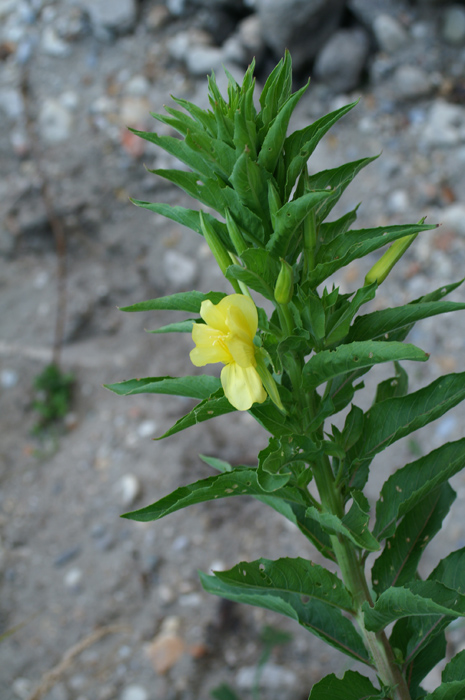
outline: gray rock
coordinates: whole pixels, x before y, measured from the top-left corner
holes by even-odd
[[[94,32],[98,35],[105,31],[117,34],[123,34],[129,32],[134,28],[137,17],[137,5],[135,0],[86,0],[84,5],[89,16]]]
[[[140,482],[134,474],[125,474],[115,485],[115,491],[119,498],[120,503],[124,507],[131,507],[140,494],[141,490]]]
[[[43,54],[56,57],[63,57],[69,55],[71,52],[71,48],[68,43],[61,38],[53,27],[47,25],[43,32],[40,45]]]
[[[347,0],[347,5],[353,15],[363,24],[367,27],[373,28],[373,24],[377,17],[386,12],[388,5],[389,7],[389,11],[394,12],[397,14],[399,10],[399,0],[389,0],[389,4],[384,0]]]
[[[4,18],[8,15],[15,9],[17,2],[17,0],[0,0],[0,19]]]
[[[22,117],[24,110],[24,102],[20,91],[13,88],[5,88],[0,91],[0,109],[10,120],[15,121]]]
[[[14,387],[18,382],[19,377],[16,371],[11,369],[5,368],[0,373],[0,383],[2,387],[6,389]]]
[[[373,21],[373,30],[377,41],[380,48],[388,53],[395,53],[407,44],[409,37],[407,32],[403,26],[392,16],[385,14],[381,14]]]
[[[445,208],[441,214],[439,219],[445,228],[450,228],[462,236],[465,236],[465,204],[455,203]]]
[[[260,680],[260,688],[264,690],[271,690],[275,689],[284,690],[297,690],[298,686],[298,679],[296,674],[291,670],[272,663],[267,663],[263,668]],[[237,686],[242,690],[251,690],[254,686],[256,679],[256,666],[247,666],[239,669],[236,678]]]
[[[442,28],[442,38],[448,43],[454,45],[461,45],[465,44],[465,10],[464,6],[454,5],[444,10]]]
[[[42,139],[51,144],[65,141],[70,137],[72,122],[72,117],[68,109],[58,100],[51,98],[45,100],[39,112],[39,132]]]
[[[163,267],[166,279],[170,285],[179,290],[191,288],[197,276],[197,266],[195,260],[184,255],[175,250],[168,250],[164,256]]]
[[[367,59],[369,48],[369,42],[366,33],[361,29],[341,29],[334,33],[317,56],[314,67],[315,77],[336,92],[345,92],[354,89],[359,83],[361,75]]]
[[[126,687],[122,692],[120,696],[121,700],[148,700],[149,696],[148,691],[142,686],[133,684]]]
[[[248,64],[255,55],[256,60],[260,61],[263,55],[265,49],[265,45],[261,31],[261,24],[259,16],[256,14],[251,14],[239,23],[237,30],[237,35],[245,51]]]
[[[210,46],[212,42],[211,36],[206,32],[195,28],[191,28],[183,32],[179,32],[167,42],[167,47],[169,55],[176,60],[183,61],[187,61],[189,54],[194,48]]]
[[[396,70],[393,77],[393,84],[397,97],[405,99],[423,97],[429,95],[434,87],[427,73],[417,66],[407,65],[401,65]]]
[[[190,74],[196,76],[204,76],[211,73],[213,71],[217,72],[226,57],[221,49],[210,46],[198,46],[191,49],[188,53],[186,59],[186,66]]]
[[[421,136],[424,143],[429,146],[454,146],[465,141],[465,108],[458,105],[454,105],[442,100],[436,100],[432,106],[423,129]]]
[[[338,28],[344,10],[345,0],[290,0],[286,2],[279,0],[256,0],[256,9],[261,22],[263,39],[266,45],[270,47],[277,58],[282,56],[286,48],[291,50],[294,68],[298,70],[313,59],[324,45],[333,32]]]

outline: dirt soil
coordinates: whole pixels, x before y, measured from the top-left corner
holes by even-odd
[[[0,643],[0,699],[12,700],[43,697],[47,700],[204,700],[221,681],[232,684],[245,700],[251,698],[250,669],[261,655],[260,630],[268,623],[293,633],[293,641],[272,653],[274,687],[265,687],[263,698],[306,699],[310,685],[327,673],[354,666],[293,623],[258,609],[227,604],[202,592],[197,573],[260,557],[305,556],[321,561],[292,527],[252,498],[236,498],[193,507],[157,523],[142,524],[120,519],[121,512],[148,504],[176,488],[213,473],[197,455],[210,454],[235,463],[252,463],[268,438],[248,414],[227,415],[160,442],[153,441],[194,405],[189,399],[140,395],[120,399],[101,385],[133,377],[193,374],[188,355],[193,343],[187,335],[155,336],[144,332],[174,320],[169,313],[124,314],[117,307],[186,289],[229,291],[203,241],[192,232],[130,204],[129,197],[192,206],[184,197],[144,169],[166,166],[166,156],[149,145],[141,153],[111,112],[96,120],[96,101],[103,96],[119,102],[131,77],[144,76],[150,83],[146,111],[160,111],[171,93],[190,99],[206,90],[206,81],[196,81],[165,56],[164,43],[177,29],[171,24],[153,35],[139,27],[136,33],[102,45],[86,36],[73,44],[72,54],[61,58],[40,53],[25,67],[31,89],[27,108],[34,118],[44,101],[67,92],[77,96],[69,138],[55,144],[45,141],[33,117],[37,142],[19,153],[9,140],[10,123],[0,129],[1,170],[0,345],[0,491],[1,567],[0,630],[18,629]],[[333,130],[313,157],[314,171],[384,150],[381,158],[355,180],[340,206],[342,211],[360,202],[361,227],[417,220],[426,213],[435,222],[449,205],[463,202],[464,162],[457,149],[421,150],[421,133],[412,126],[412,108],[428,111],[439,95],[433,94],[414,103],[396,102],[386,111],[381,88],[368,85],[360,90],[361,104]],[[76,376],[72,405],[62,430],[39,438],[31,433],[37,417],[32,408],[34,379],[51,359],[57,299],[55,243],[41,193],[41,168],[48,183],[56,215],[65,225],[67,253],[67,316],[61,366]],[[461,231],[450,225],[424,235],[381,289],[376,304],[401,303],[463,276],[465,249]],[[414,389],[446,371],[464,371],[464,326],[446,317],[423,323],[411,339],[432,354],[428,365],[411,368]],[[376,462],[371,496],[394,468],[448,439],[463,436],[464,410],[457,411]],[[446,532],[431,549],[427,569],[448,548],[465,544],[465,527],[459,514],[465,492],[465,480],[457,478],[458,499]],[[308,123],[354,95],[333,97],[311,89],[296,114],[295,126]],[[337,279],[345,291],[357,288],[366,272],[365,263],[357,263]],[[462,648],[465,636],[460,625],[451,633],[450,652]],[[51,683],[47,674],[58,666]],[[460,290],[451,298],[464,299]]]

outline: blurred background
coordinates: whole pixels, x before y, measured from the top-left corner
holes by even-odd
[[[174,320],[166,313],[123,314],[117,307],[183,290],[229,290],[204,243],[193,232],[131,204],[128,197],[192,206],[187,197],[146,170],[177,166],[171,157],[128,132],[127,126],[169,134],[169,128],[155,122],[149,112],[161,112],[172,94],[207,107],[206,77],[213,69],[224,92],[224,66],[239,80],[254,56],[260,85],[288,47],[293,55],[296,89],[311,76],[311,86],[300,103],[292,125],[296,129],[359,97],[360,105],[334,127],[310,159],[313,172],[382,151],[382,157],[356,178],[338,207],[344,211],[359,204],[359,227],[418,221],[423,215],[443,226],[421,236],[380,289],[375,305],[400,304],[462,277],[465,264],[465,4],[416,0],[0,0],[0,636],[0,700],[190,700],[209,698],[211,689],[226,682],[245,700],[251,699],[256,665],[266,645],[260,638],[266,624],[292,634],[292,640],[275,646],[262,677],[262,699],[307,699],[310,685],[326,673],[350,667],[347,660],[295,625],[260,610],[222,602],[202,592],[196,572],[230,567],[242,559],[301,555],[320,560],[291,528],[253,499],[230,499],[191,508],[157,523],[142,524],[118,519],[121,513],[153,502],[177,487],[212,473],[197,455],[204,452],[237,463],[252,463],[268,439],[247,413],[226,416],[161,442],[152,442],[193,406],[191,400],[143,395],[118,399],[101,385],[134,377],[191,374],[189,336],[154,336],[144,332]],[[411,387],[417,388],[444,372],[463,371],[464,328],[459,316],[421,321],[410,338],[432,355],[428,363],[412,369]],[[371,496],[393,469],[440,444],[464,435],[464,410],[458,409],[376,461]],[[465,530],[459,507],[465,495],[464,478],[456,477],[457,502],[444,532],[431,547],[425,573],[448,549],[465,545]],[[336,281],[346,293],[359,285],[372,261],[353,263]],[[449,654],[464,648],[465,632],[459,624],[449,633]],[[431,688],[440,680],[437,670],[427,679]],[[61,371],[44,371],[53,360]],[[451,298],[464,300],[460,288]]]

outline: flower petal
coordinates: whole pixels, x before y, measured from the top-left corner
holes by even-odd
[[[226,335],[229,331],[228,327],[226,324],[226,309],[222,308],[221,303],[230,297],[226,297],[215,306],[210,300],[206,300],[201,303],[200,314],[205,323],[212,328],[220,331]],[[230,296],[236,296],[235,294]]]
[[[256,367],[255,353],[255,349],[252,341],[245,335],[245,339],[236,335],[230,335],[225,338],[225,344],[231,355],[232,360],[242,368],[252,367]]]
[[[199,367],[207,364],[221,362],[225,364],[230,363],[233,359],[224,342],[224,334],[220,331],[203,324],[194,324],[192,333],[192,337],[196,346],[190,353],[190,357],[191,361],[194,365]]]
[[[233,362],[223,368],[221,375],[221,380],[224,392],[230,403],[238,410],[242,411],[249,410],[254,402],[262,403],[267,397],[259,376],[254,367],[243,368]]]
[[[224,298],[219,302],[218,307],[226,316],[226,322],[229,330],[234,333],[240,335],[245,333],[252,341],[257,331],[258,323],[258,313],[254,302],[249,296],[238,294],[234,294]]]

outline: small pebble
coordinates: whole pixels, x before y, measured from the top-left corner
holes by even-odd
[[[149,437],[153,435],[156,431],[157,425],[154,421],[150,420],[146,420],[141,423],[137,428],[137,432],[140,437]]]
[[[67,564],[76,558],[81,554],[81,546],[76,546],[65,551],[61,554],[54,560],[53,564],[57,569]]]
[[[148,692],[144,687],[139,685],[134,684],[126,687],[122,692],[120,696],[120,700],[148,700],[149,696]]]
[[[18,373],[14,370],[9,369],[5,369],[0,372],[0,382],[2,387],[6,389],[11,388],[17,385],[19,378]]]
[[[120,503],[124,507],[128,507],[132,505],[139,495],[141,490],[140,483],[136,476],[132,474],[125,474],[115,485],[115,492],[118,494]]]
[[[77,568],[71,568],[65,575],[63,580],[66,587],[74,590],[78,589],[83,578],[83,574],[82,570],[76,567]]]

